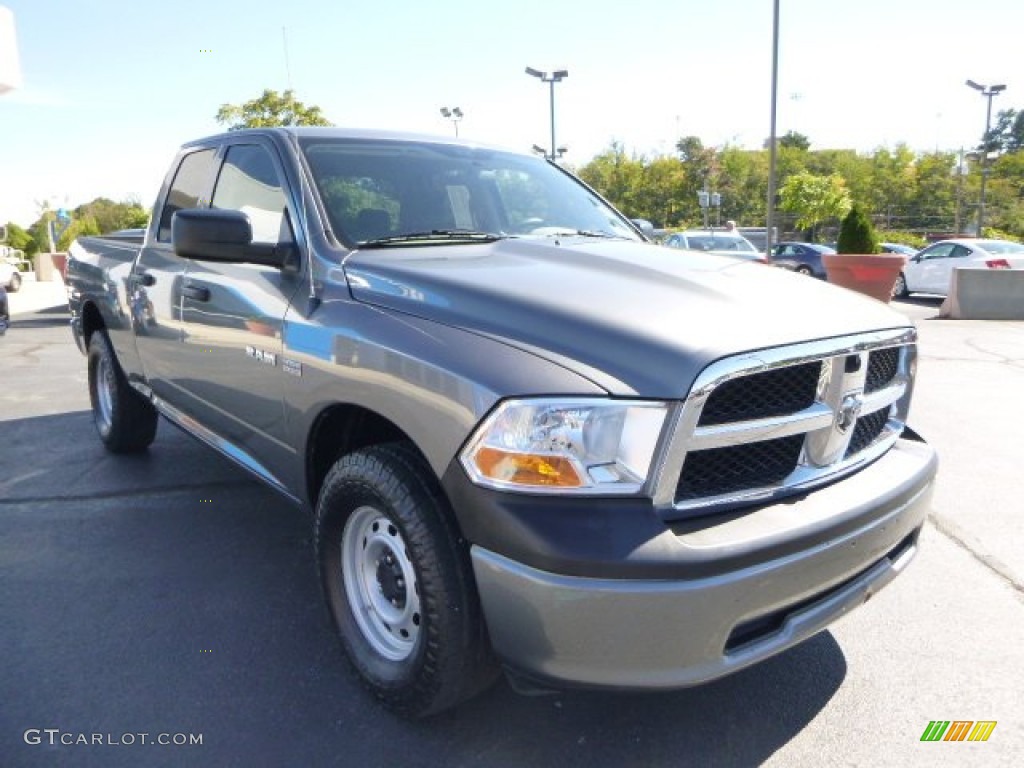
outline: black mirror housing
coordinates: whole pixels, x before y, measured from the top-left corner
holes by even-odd
[[[655,235],[655,231],[651,222],[647,220],[636,218],[630,220],[641,232],[646,238],[653,238]]]
[[[230,263],[252,263],[281,268],[286,263],[290,247],[270,244],[253,244],[252,239],[252,226],[247,214],[235,209],[181,209],[173,214],[171,225],[171,239],[175,253],[182,258]]]

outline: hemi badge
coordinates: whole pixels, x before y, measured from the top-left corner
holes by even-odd
[[[302,366],[300,362],[286,358],[282,360],[282,368],[284,372],[294,376],[302,377]]]

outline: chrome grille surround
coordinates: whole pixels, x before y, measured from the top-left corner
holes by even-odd
[[[916,329],[900,328],[750,352],[719,360],[702,371],[677,412],[650,488],[656,508],[667,519],[684,518],[765,501],[800,492],[850,473],[885,453],[895,442],[904,428],[911,398],[916,360]],[[737,488],[735,480],[722,492],[687,498],[677,497],[687,478],[681,477],[688,454],[789,437],[802,434],[804,440],[796,463],[781,481]],[[700,424],[703,408],[717,388],[726,383],[784,368],[818,362],[821,366],[813,403],[797,411],[769,417],[705,425]],[[859,420],[884,410],[888,413],[883,425],[877,414],[858,431]],[[855,433],[858,440],[850,451]]]

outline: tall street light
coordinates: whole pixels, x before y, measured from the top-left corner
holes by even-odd
[[[450,109],[447,107],[443,107],[439,109],[442,116],[452,121],[454,127],[455,137],[459,136],[458,122],[464,117],[464,114],[458,106]]]
[[[528,75],[538,78],[542,81],[550,84],[550,130],[551,134],[549,159],[553,161],[560,156],[557,149],[555,134],[555,107],[554,88],[555,84],[568,76],[568,70],[557,70],[550,73],[534,69],[526,66],[525,71]]]
[[[992,103],[992,97],[1005,90],[1006,84],[1001,84],[988,86],[979,84],[971,80],[967,80],[965,84],[987,98],[986,121],[982,145],[982,175],[978,215],[977,236],[982,238],[986,196],[986,185],[988,173],[988,157]]]
[[[773,28],[772,51],[770,120],[769,145],[769,172],[766,208],[766,236],[765,243],[766,257],[770,258],[773,246],[775,197],[776,193],[777,134],[777,94],[778,72],[779,28],[779,0],[773,0]]]

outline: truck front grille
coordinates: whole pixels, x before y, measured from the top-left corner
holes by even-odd
[[[702,410],[699,424],[703,426],[746,420],[780,416],[798,411],[813,404],[821,368],[821,361],[785,367],[764,373],[748,380],[736,379],[724,383],[713,392]]]
[[[685,402],[656,483],[655,502],[668,516],[690,516],[753,503],[801,491],[859,468],[889,450],[903,429],[912,389],[916,334],[912,329],[895,330],[759,351],[715,362],[699,376]]]
[[[847,458],[855,455],[870,446],[881,434],[888,421],[888,409],[883,409],[861,417],[857,422],[851,439],[845,454]]]
[[[732,446],[690,452],[686,457],[676,492],[676,501],[698,498],[747,489],[752,486],[772,485],[780,482],[791,473],[798,460],[803,443],[802,435],[773,439]]]
[[[867,394],[883,388],[889,384],[897,374],[899,363],[900,349],[894,347],[874,351],[869,354],[868,370],[864,390]]]

